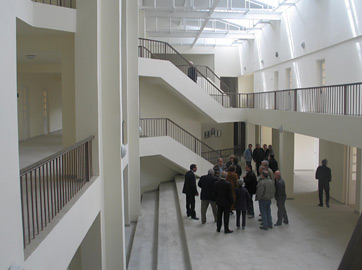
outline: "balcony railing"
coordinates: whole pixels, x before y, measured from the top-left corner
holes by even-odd
[[[76,0],[33,0],[31,1],[36,2],[46,4],[54,5],[62,7],[72,8],[76,8]]]
[[[94,137],[92,136],[49,157],[25,168],[20,171],[21,200],[22,208],[23,236],[24,248],[49,224],[62,209],[81,189],[90,179],[93,175],[92,164],[92,141]]]
[[[175,123],[171,120],[167,118],[144,118],[140,120],[140,125],[142,130],[141,137],[148,137],[169,136],[189,149],[210,162],[214,164],[218,157],[221,157],[219,153],[200,140],[190,133]]]
[[[216,99],[221,105],[225,107],[229,107],[230,103],[228,99],[228,95],[224,93],[224,91],[220,89],[221,83],[215,83],[204,74],[186,59],[170,45],[168,43],[154,40],[139,38],[139,57],[155,59],[167,60],[174,64],[177,67],[184,73],[189,76],[190,70],[194,70],[191,72],[196,72],[195,81],[206,93],[213,97],[223,96],[223,98]]]

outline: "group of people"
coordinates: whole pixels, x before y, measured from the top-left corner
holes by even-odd
[[[285,183],[281,176],[277,163],[274,158],[274,154],[271,146],[267,147],[268,155],[258,144],[256,149],[252,152],[252,146],[251,143],[245,151],[244,156],[246,163],[245,168],[246,172],[242,177],[242,170],[238,158],[233,155],[229,157],[229,161],[224,165],[222,157],[218,159],[216,164],[213,168],[208,170],[208,174],[201,177],[197,185],[201,188],[201,220],[202,224],[206,224],[206,212],[210,204],[211,206],[215,222],[217,223],[217,231],[219,233],[224,222],[224,233],[232,233],[233,231],[229,229],[229,217],[236,212],[236,227],[244,229],[246,225],[246,216],[253,219],[255,214],[254,210],[253,197],[258,201],[261,218],[260,229],[267,230],[273,227],[271,213],[271,199],[275,198],[277,202],[278,212],[278,219],[274,226],[290,223],[289,222],[285,206],[286,195],[285,188]],[[186,196],[186,210],[187,216],[193,219],[198,220],[195,209],[195,196],[199,195],[197,190],[195,173],[198,167],[193,163],[190,167],[190,171],[186,173],[183,191]],[[263,158],[257,166],[258,178],[252,170],[251,159],[259,161],[259,156],[254,156],[254,152],[261,155],[263,150]],[[270,160],[275,161],[274,166],[275,171],[270,168]]]

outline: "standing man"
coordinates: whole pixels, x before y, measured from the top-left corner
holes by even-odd
[[[254,150],[252,155],[253,159],[256,164],[256,169],[258,177],[259,175],[259,168],[264,158],[264,151],[260,146],[260,144],[256,144],[256,148]]]
[[[286,197],[285,185],[285,181],[281,178],[281,174],[280,171],[276,171],[275,174],[275,197],[278,209],[277,214],[278,217],[277,222],[273,225],[276,226],[282,225],[282,222],[287,225],[289,222],[285,206]]]
[[[245,170],[246,168],[246,174],[244,177],[245,187],[248,191],[251,197],[251,201],[252,201],[248,206],[247,210],[248,218],[254,218],[253,196],[256,193],[257,181],[255,173],[252,170],[251,165],[247,164],[246,165]]]
[[[191,164],[190,167],[190,171],[188,171],[185,175],[185,180],[183,188],[183,193],[185,193],[186,197],[186,208],[187,216],[190,217],[195,220],[196,220],[200,219],[196,217],[195,206],[195,196],[198,196],[199,194],[197,190],[195,172],[197,171],[197,167],[195,164]]]
[[[318,179],[319,203],[320,202],[318,205],[323,208],[323,190],[325,191],[326,197],[326,205],[329,209],[329,201],[330,197],[329,190],[330,192],[330,187],[329,183],[331,182],[332,175],[331,177],[331,169],[327,167],[327,159],[323,159],[322,161],[322,165],[318,167],[316,173],[315,178]]]
[[[214,176],[218,178],[220,178],[220,176],[221,172],[226,171],[226,166],[223,162],[223,159],[222,158],[218,158],[217,161],[217,165],[216,163],[213,169],[214,171]]]
[[[222,217],[224,220],[224,230],[225,234],[231,233],[234,231],[229,230],[229,218],[231,206],[234,202],[232,194],[232,188],[230,183],[226,181],[227,174],[224,170],[221,174],[221,178],[215,184],[214,188],[214,192],[216,199],[216,203],[218,207],[217,216],[217,232],[221,232],[220,231],[222,224]]]
[[[246,164],[251,166],[251,162],[253,157],[252,153],[253,155],[252,148],[252,144],[249,144],[247,150],[246,148],[243,155],[246,162]]]
[[[261,178],[258,183],[257,188],[256,194],[256,198],[259,202],[259,206],[262,218],[262,226],[259,228],[263,230],[268,230],[268,228],[272,229],[273,228],[271,212],[271,200],[275,195],[275,187],[274,183],[268,176],[268,171],[264,170],[262,171],[261,172]]]
[[[202,224],[206,224],[206,212],[210,203],[212,210],[214,218],[214,221],[217,222],[217,211],[214,192],[214,187],[215,183],[218,179],[214,176],[214,170],[209,168],[208,173],[208,174],[201,177],[198,183],[198,185],[201,189],[201,193],[200,197],[201,201],[201,220]]]

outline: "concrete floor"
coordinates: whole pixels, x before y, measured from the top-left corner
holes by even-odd
[[[19,158],[20,170],[34,163],[55,153],[63,149],[62,144],[62,131],[58,131],[49,134],[35,137],[19,142]]]
[[[287,200],[286,205],[290,224],[277,227],[267,231],[263,231],[259,229],[258,217],[251,219],[247,219],[245,230],[237,230],[235,224],[235,215],[230,217],[230,228],[235,233],[224,235],[223,228],[221,233],[216,233],[216,225],[213,221],[211,209],[208,210],[207,217],[208,222],[203,226],[201,222],[191,220],[183,214],[183,218],[193,269],[248,269],[259,270],[266,269],[270,270],[275,269],[311,269],[326,270],[337,269],[359,216],[351,207],[331,201],[331,208],[322,208],[317,206],[318,200],[313,171],[308,172],[296,172],[295,179],[296,194],[294,200]],[[272,206],[273,223],[275,221],[277,208],[274,200]],[[179,194],[183,184],[182,179],[177,184]],[[196,207],[200,216],[200,202],[197,198]],[[180,195],[180,206],[184,205],[184,196]],[[259,213],[257,203],[254,202],[255,212]]]

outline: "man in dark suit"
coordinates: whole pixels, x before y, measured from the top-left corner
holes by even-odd
[[[327,167],[327,159],[323,159],[322,161],[322,165],[318,167],[316,173],[315,178],[318,179],[318,183],[319,199],[320,203],[319,204],[320,207],[323,207],[323,190],[325,191],[326,197],[326,205],[329,209],[329,203],[330,195],[329,193],[330,189],[331,175],[331,169]]]
[[[226,181],[227,172],[223,172],[222,171],[220,180],[218,180],[215,184],[214,191],[216,199],[216,203],[218,207],[217,222],[217,232],[221,232],[220,231],[222,224],[222,218],[224,218],[224,231],[227,235],[227,233],[231,233],[234,231],[229,230],[229,218],[231,206],[234,202],[232,194],[232,188],[230,183]]]
[[[245,187],[248,191],[251,197],[252,202],[253,200],[253,195],[256,194],[257,179],[255,174],[252,170],[252,168],[250,164],[246,164],[245,170],[246,168],[246,174],[244,177]],[[254,208],[253,203],[250,203],[248,206],[247,211],[249,219],[254,217]]]
[[[195,220],[196,220],[200,219],[196,217],[195,206],[195,196],[198,196],[199,194],[197,190],[195,172],[197,171],[197,167],[195,164],[191,164],[190,167],[190,171],[188,171],[185,175],[185,180],[183,188],[183,192],[186,196],[186,208],[187,216],[190,217]]]
[[[256,169],[258,177],[259,175],[259,168],[261,164],[261,163],[264,159],[264,151],[260,146],[260,144],[256,144],[256,147],[253,152],[253,159],[256,164]]]
[[[208,174],[201,177],[198,183],[198,185],[201,189],[201,193],[200,197],[201,201],[201,220],[202,224],[206,224],[206,212],[210,203],[212,210],[214,217],[214,221],[217,222],[217,209],[215,201],[214,190],[214,185],[217,180],[218,180],[214,175],[214,170],[209,168],[208,173]]]

